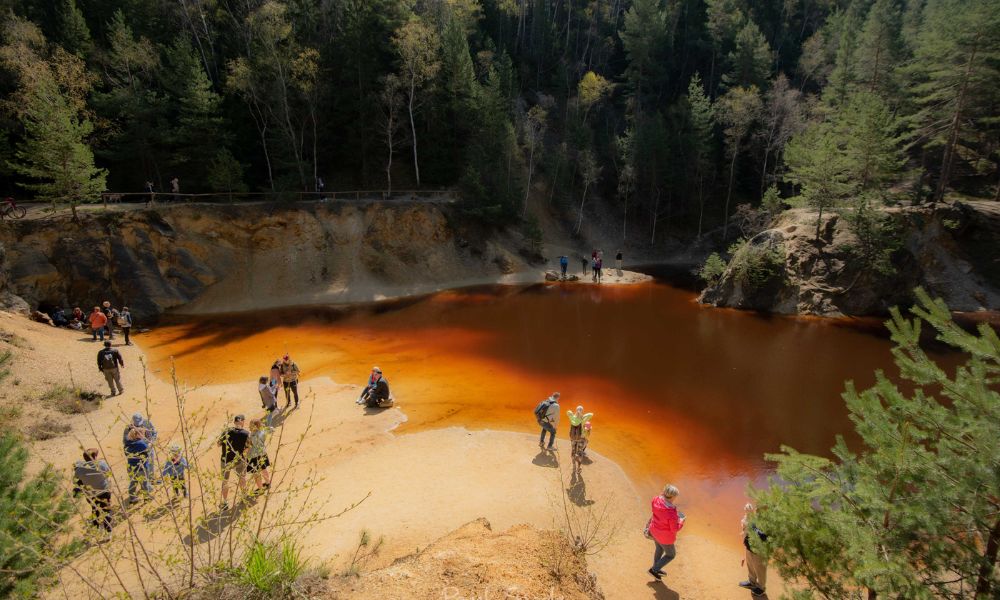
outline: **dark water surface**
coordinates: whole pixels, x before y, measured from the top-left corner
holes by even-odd
[[[643,496],[651,496],[667,481],[679,485],[691,526],[734,539],[747,481],[763,482],[769,471],[763,455],[786,445],[810,453],[826,453],[837,434],[852,431],[841,396],[847,378],[863,388],[873,383],[875,368],[893,373],[889,342],[879,320],[829,320],[775,317],[698,306],[691,292],[656,283],[628,287],[562,286],[497,287],[446,292],[422,298],[349,309],[295,308],[210,318],[186,319],[159,328],[140,339],[155,368],[166,368],[174,355],[179,376],[189,384],[246,382],[249,397],[256,396],[256,380],[286,348],[308,376],[326,375],[341,383],[363,383],[373,363],[382,367],[408,420],[400,432],[450,426],[536,431],[531,409],[552,391],[561,391],[563,411],[580,405],[595,413],[592,449],[618,462],[632,478]],[[565,447],[568,425],[564,414],[558,433]],[[538,448],[525,447],[526,457],[533,457]]]

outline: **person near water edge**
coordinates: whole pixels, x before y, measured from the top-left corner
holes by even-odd
[[[651,504],[652,515],[649,520],[646,527],[646,535],[653,540],[655,545],[653,565],[647,572],[657,580],[661,580],[664,573],[663,568],[676,557],[675,543],[677,534],[684,526],[685,518],[683,514],[678,511],[674,503],[679,494],[678,488],[671,484],[667,484],[664,488],[662,493],[652,499]]]

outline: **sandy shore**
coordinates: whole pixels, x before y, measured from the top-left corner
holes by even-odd
[[[592,448],[592,464],[583,466],[583,481],[570,486],[569,444],[562,430],[556,454],[540,453],[535,436],[501,431],[470,431],[456,427],[395,436],[391,430],[405,419],[406,403],[394,409],[370,413],[354,404],[358,387],[322,378],[302,381],[303,407],[287,415],[280,434],[287,448],[302,440],[294,468],[289,470],[278,455],[276,476],[294,482],[311,481],[306,503],[332,515],[364,498],[359,506],[338,518],[319,521],[304,532],[301,539],[307,554],[338,573],[353,551],[362,529],[385,538],[383,550],[367,568],[384,566],[472,520],[485,516],[498,531],[523,522],[541,528],[558,528],[561,523],[563,490],[569,487],[576,503],[598,507],[610,502],[619,524],[610,546],[588,560],[607,598],[629,600],[640,598],[739,599],[750,596],[734,584],[745,577],[737,545],[729,546],[683,531],[677,543],[678,557],[667,569],[666,585],[654,584],[645,572],[651,561],[652,545],[640,532],[648,516],[648,498],[640,498],[621,469]],[[61,418],[72,428],[64,436],[33,444],[33,469],[48,461],[67,473],[82,447],[101,444],[119,479],[126,477],[119,443],[127,416],[138,410],[149,415],[159,430],[159,446],[180,440],[177,410],[169,372],[143,373],[141,346],[121,347],[127,365],[124,373],[125,395],[107,401],[95,412]],[[6,393],[30,396],[49,384],[67,380],[69,372],[80,387],[107,391],[94,359],[99,346],[80,333],[55,329],[4,313],[0,315],[0,327],[25,339],[14,367],[19,383]],[[255,383],[199,386],[200,382],[182,382],[186,414],[214,435],[234,413],[261,416]],[[217,469],[218,451],[208,434],[189,455],[207,469]],[[153,549],[170,539],[150,528],[148,544]],[[73,584],[76,595],[95,596],[92,590]],[[698,507],[685,505],[681,497],[680,508],[695,515]],[[79,567],[94,559],[93,553],[78,560]],[[108,594],[113,593],[118,584],[108,579]],[[300,501],[293,495],[286,504]],[[781,589],[773,583],[772,595]]]

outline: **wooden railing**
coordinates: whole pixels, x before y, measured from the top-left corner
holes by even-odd
[[[450,203],[457,199],[454,190],[351,190],[338,190],[319,192],[296,192],[290,191],[278,192],[214,193],[200,193],[196,194],[163,192],[106,192],[101,194],[101,200],[104,204],[125,202],[136,203],[236,203],[269,202],[411,202]]]

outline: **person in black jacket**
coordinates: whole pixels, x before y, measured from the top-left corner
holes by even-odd
[[[97,365],[99,369],[104,375],[111,391],[110,396],[113,396],[124,393],[124,389],[121,383],[119,367],[125,367],[124,362],[121,355],[117,349],[111,348],[111,341],[104,341],[104,348],[100,350],[97,356]]]
[[[390,392],[389,387],[379,367],[373,367],[371,375],[357,402],[359,404],[364,404],[370,407],[376,407],[383,406],[390,403]]]
[[[766,559],[753,551],[751,543],[751,534],[756,538],[752,543],[756,545],[767,540],[768,536],[752,521],[756,511],[754,506],[748,503],[745,507],[745,514],[741,522],[743,541],[746,551],[745,559],[748,572],[748,580],[740,582],[739,586],[750,590],[753,597],[759,597],[765,594],[767,567]]]

